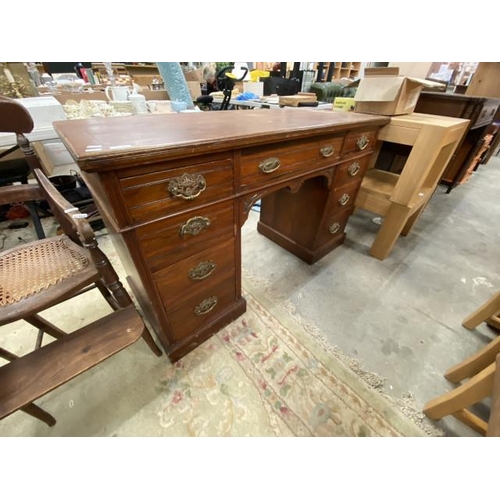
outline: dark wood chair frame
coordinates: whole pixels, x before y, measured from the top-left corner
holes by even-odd
[[[20,409],[52,426],[56,423],[54,417],[32,402],[142,338],[158,357],[163,353],[157,346],[132,300],[106,255],[100,249],[94,232],[82,213],[62,196],[47,178],[25,134],[32,130],[33,122],[29,113],[20,103],[10,99],[0,97],[0,131],[16,133],[18,143],[37,183],[0,187],[0,204],[46,200],[63,232],[87,259],[88,265],[81,271],[59,282],[14,303],[0,306],[0,326],[22,319],[39,329],[34,350],[20,358],[0,346],[0,357],[10,362],[0,367],[0,419]],[[72,333],[67,333],[42,318],[39,313],[48,308],[95,288],[99,290],[113,311],[102,318]],[[55,340],[42,347],[43,333],[52,336]],[[41,245],[47,238],[15,247]],[[19,276],[23,276],[23,269],[19,269]],[[5,256],[11,249],[0,253]],[[0,270],[0,284],[2,279]]]

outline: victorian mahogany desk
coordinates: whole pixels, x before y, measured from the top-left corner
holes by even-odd
[[[344,242],[346,224],[381,127],[389,122],[389,117],[291,108],[286,109],[143,115],[54,122],[55,129],[79,166],[99,208],[129,277],[129,282],[145,315],[172,361],[180,358],[245,311],[247,305],[241,295],[241,228],[253,203],[262,198],[258,231],[308,263],[313,263]]]

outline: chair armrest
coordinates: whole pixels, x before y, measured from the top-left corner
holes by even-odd
[[[54,216],[68,236],[76,242],[80,241],[85,246],[93,246],[95,243],[95,235],[93,230],[89,223],[85,220],[85,215],[80,212],[78,208],[71,204],[52,184],[40,168],[35,168],[33,171],[44,197],[49,204]]]

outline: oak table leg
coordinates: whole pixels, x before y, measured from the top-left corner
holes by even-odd
[[[379,230],[370,250],[370,254],[380,260],[384,260],[388,256],[406,224],[410,215],[410,208],[397,204],[393,203],[390,207]]]

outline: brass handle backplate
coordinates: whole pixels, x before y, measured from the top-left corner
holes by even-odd
[[[194,311],[196,315],[200,316],[201,315],[206,314],[209,312],[217,305],[218,299],[215,295],[204,300],[198,305],[196,306]]]
[[[329,227],[329,230],[332,235],[333,234],[337,233],[341,226],[340,223],[336,222]]]
[[[197,216],[188,220],[180,226],[179,231],[179,235],[183,236],[187,234],[194,236],[200,234],[203,230],[208,228],[211,224],[211,220],[205,217]]]
[[[326,158],[334,154],[335,150],[334,146],[332,145],[329,145],[322,147],[320,150],[321,155]]]
[[[344,206],[349,202],[350,198],[350,196],[346,193],[344,193],[339,199],[338,201],[339,205]]]
[[[192,200],[199,196],[206,188],[207,184],[205,178],[200,174],[191,174],[185,173],[180,176],[173,179],[169,182],[168,190],[171,195],[175,197],[187,200]]]
[[[364,135],[357,140],[357,146],[359,150],[364,150],[367,146],[369,142],[369,139]]]
[[[262,172],[267,174],[276,171],[281,165],[279,158],[275,157],[270,157],[260,162],[259,167],[259,168]]]
[[[359,172],[361,168],[359,164],[360,163],[355,162],[349,166],[347,170],[350,176],[356,176]]]
[[[217,265],[212,261],[203,261],[188,271],[188,275],[190,279],[195,280],[202,280],[206,278],[215,271]]]

